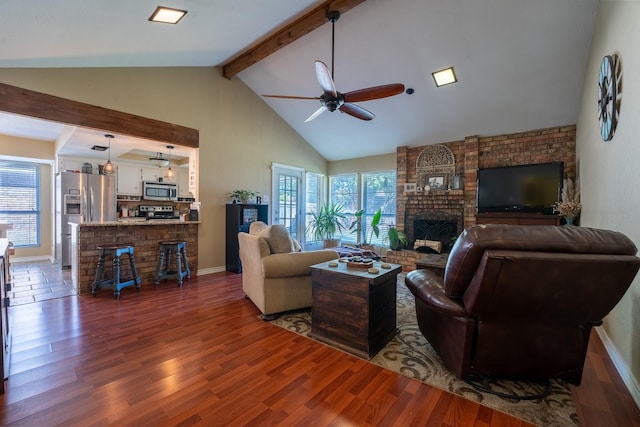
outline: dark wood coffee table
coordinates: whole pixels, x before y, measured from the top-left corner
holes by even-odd
[[[346,263],[339,262],[337,267],[328,267],[329,261],[311,266],[312,276],[312,308],[311,337],[364,358],[370,358],[386,344],[396,333],[396,289],[397,275],[403,270],[399,264],[390,264],[391,268],[383,269],[380,262],[375,262],[373,266],[379,269],[379,273],[374,274],[368,273],[367,269],[347,268]]]
[[[416,269],[427,269],[432,271],[441,277],[444,277],[445,268],[447,263],[449,254],[427,254],[426,256],[416,261]]]

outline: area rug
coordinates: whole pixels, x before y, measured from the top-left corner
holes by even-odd
[[[444,366],[440,358],[419,330],[415,313],[414,298],[404,283],[405,274],[399,274],[397,285],[397,326],[399,333],[381,350],[372,358],[370,362],[408,377],[419,380],[427,384],[456,394],[485,406],[498,410],[540,426],[578,426],[579,422],[568,384],[563,381],[551,381],[551,393],[544,398],[532,400],[519,400],[501,397],[485,392],[480,391],[468,383],[457,378]],[[310,309],[285,314],[270,322],[288,330],[308,337],[311,327],[311,318]],[[503,394],[515,393],[519,395],[541,392],[541,386],[535,383],[515,381],[497,381],[489,388]]]

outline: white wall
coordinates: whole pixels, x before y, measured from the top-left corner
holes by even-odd
[[[577,157],[583,207],[580,222],[581,226],[595,227],[619,231],[631,238],[640,248],[640,225],[638,221],[640,210],[640,97],[640,6],[638,1],[608,1],[601,0],[583,92],[581,109],[577,126]],[[622,374],[636,401],[640,406],[640,278],[637,277],[627,294],[606,319],[600,331],[609,352]],[[606,143],[601,140],[597,111],[597,83],[599,68],[603,56],[614,54],[620,55],[622,67],[622,101],[618,127],[612,140]]]

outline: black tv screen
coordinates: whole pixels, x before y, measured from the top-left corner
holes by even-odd
[[[561,196],[563,177],[563,162],[558,162],[548,163],[478,169],[477,182],[477,207],[478,213],[498,212],[512,212],[553,214],[553,205],[559,201]]]

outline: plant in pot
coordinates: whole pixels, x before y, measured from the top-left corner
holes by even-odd
[[[403,249],[408,243],[407,236],[403,233],[398,231],[397,227],[390,227],[388,231],[388,237],[389,241],[390,249],[398,251]]]
[[[232,198],[232,203],[240,203],[245,204],[252,198],[256,196],[260,192],[255,192],[251,190],[247,190],[237,189],[232,192],[228,193],[228,197]]]
[[[318,212],[312,212],[312,219],[308,225],[308,229],[311,233],[314,239],[318,241],[322,240],[325,248],[338,246],[340,239],[336,239],[334,235],[338,234],[341,236],[345,226],[343,222],[346,218],[344,213],[344,209],[341,204],[333,203],[321,206]]]
[[[370,232],[369,241],[367,241],[366,232],[364,232],[363,223],[364,216],[365,212],[363,208],[354,214],[355,220],[351,224],[349,228],[354,233],[358,233],[362,238],[359,246],[364,249],[373,250],[373,245],[371,244],[374,234],[377,239],[380,234],[380,228],[379,226],[381,218],[381,208],[378,208],[372,218],[370,226]]]

